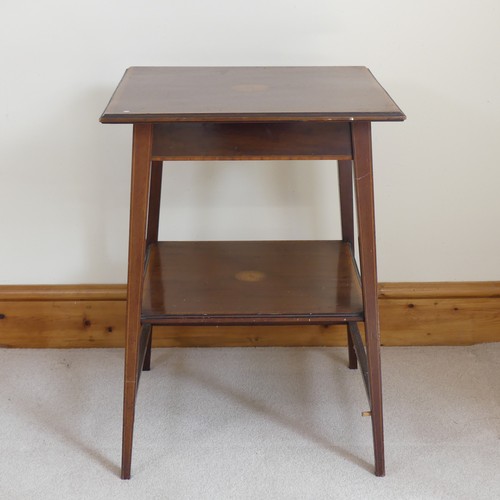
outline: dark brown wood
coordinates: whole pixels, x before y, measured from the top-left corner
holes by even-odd
[[[163,161],[153,161],[151,169],[150,192],[148,209],[147,230],[146,239],[148,245],[158,241],[159,222],[160,216],[161,192],[162,183]]]
[[[151,357],[152,349],[153,333],[153,329],[151,328],[149,332],[148,341],[148,343],[146,347],[146,351],[144,356],[144,360],[142,366],[142,370],[145,371],[150,371],[151,369]]]
[[[101,123],[119,123],[187,121],[239,121],[332,120],[348,122],[352,120],[395,121],[404,120],[405,116],[367,68],[363,67],[132,67],[127,70],[101,118]]]
[[[341,220],[342,240],[350,244],[354,255],[355,250],[354,221],[353,198],[352,162],[349,160],[347,161],[338,161],[339,193]]]
[[[154,126],[153,158],[164,160],[255,160],[270,159],[275,160],[296,159],[352,159],[351,139],[349,123],[304,121],[306,122],[232,123],[198,123],[194,122],[158,124]]]
[[[382,398],[380,350],[379,314],[377,299],[376,244],[372,160],[371,135],[371,122],[357,122],[352,124],[352,135],[354,158],[354,167],[358,220],[359,245],[366,343],[368,366],[372,425],[374,442],[375,466],[375,474],[380,477],[385,475]]]
[[[357,323],[351,322],[348,325],[348,339],[350,339],[352,343],[356,353],[356,359],[359,360],[359,364],[361,368],[361,372],[369,402],[371,398],[370,393],[370,386],[368,366],[366,351],[364,347],[362,338]]]
[[[150,325],[264,325],[349,323],[350,365],[354,364],[356,349],[369,394],[373,431],[376,475],[384,475],[384,465],[379,322],[378,317],[371,140],[371,121],[402,121],[406,117],[365,67],[240,68],[129,68],[100,119],[104,123],[134,123],[134,129],[128,286],[122,478],[130,477],[135,396],[143,352],[147,358]],[[143,283],[146,249],[146,224],[151,161],[171,160],[260,159],[280,159],[326,158],[339,160],[343,242],[179,242],[157,243],[160,189],[157,170],[152,176],[147,239],[149,244],[146,279]],[[362,296],[360,292],[359,274],[353,260],[354,240],[351,159],[354,163],[361,271]],[[358,335],[356,321],[364,321],[366,335],[366,353]],[[140,336],[141,321],[145,326]]]
[[[235,241],[229,242],[162,242],[152,246],[145,281],[142,321],[157,324],[234,324],[328,324],[361,320],[363,312],[360,286],[357,271],[348,244],[334,241]]]
[[[139,360],[139,345],[141,326],[140,320],[146,243],[146,226],[149,191],[152,139],[152,126],[148,124],[135,124],[133,135],[132,170],[130,216],[128,278],[127,295],[126,344],[125,355],[124,400],[122,458],[121,478],[130,479],[133,431],[138,373],[140,369]]]
[[[136,388],[136,392],[137,392],[142,371],[149,371],[149,364],[147,369],[144,367],[146,363],[146,358],[148,351],[151,347],[152,335],[152,328],[151,324],[143,324],[141,330],[139,340],[138,355],[139,367],[142,367],[142,369],[138,368],[136,376],[137,378]]]
[[[352,161],[338,161],[339,193],[341,220],[342,236],[342,240],[350,244],[353,256],[355,255],[354,234],[353,190],[352,169]],[[353,339],[351,334],[353,326],[347,326],[347,336],[349,363],[348,365],[350,369],[357,369],[357,363],[356,352]]]
[[[347,325],[347,333],[346,338],[347,336],[348,358],[348,367],[354,370],[358,368],[357,356],[353,338],[351,334],[352,328],[351,330],[351,325],[357,325],[353,322],[349,322]]]
[[[163,161],[152,161],[151,174],[147,225],[146,244],[148,245],[158,241],[158,237],[160,213],[161,195],[162,181]],[[149,338],[142,367],[144,371],[149,371],[151,367],[151,359],[152,339],[153,333],[151,327],[149,330]]]

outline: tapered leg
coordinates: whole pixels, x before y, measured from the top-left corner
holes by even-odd
[[[349,325],[347,325],[347,333],[348,355],[348,365],[349,369],[353,369],[354,370],[358,368],[358,363],[353,341],[353,340],[350,333]]]
[[[144,360],[142,368],[143,371],[150,371],[151,367],[151,359],[152,343],[153,331],[151,326],[151,330],[149,333],[149,337],[144,358]]]
[[[122,461],[121,478],[130,479],[134,418],[139,366],[139,350],[141,327],[140,317],[141,313],[141,301],[144,271],[146,240],[146,226],[148,202],[152,140],[152,124],[135,124],[133,136],[132,171],[130,213],[129,248],[127,302],[125,363]]]
[[[375,475],[380,476],[385,475],[382,399],[380,349],[379,316],[378,312],[376,258],[375,229],[373,182],[371,138],[371,122],[352,122],[352,139],[354,154],[354,165],[358,221],[361,275],[365,322],[366,347],[368,362],[368,373],[375,460]]]
[[[338,163],[339,190],[342,236],[344,242],[349,242],[354,253],[354,231],[353,196],[352,167],[352,160],[339,160]]]
[[[343,241],[347,242],[351,245],[351,249],[354,256],[354,225],[353,202],[352,162],[349,160],[338,160],[339,192],[341,218],[342,236]],[[349,369],[357,369],[357,360],[352,337],[351,336],[349,327],[347,327],[348,354],[349,358]]]
[[[163,161],[153,161],[152,164],[150,185],[150,189],[148,213],[147,234],[146,236],[147,244],[153,243],[158,241],[161,194],[161,189],[163,166]]]
[[[162,161],[153,161],[152,165],[150,185],[149,204],[148,212],[147,233],[146,237],[147,245],[158,241],[159,220],[160,214],[161,190],[163,163]],[[145,371],[149,371],[151,366],[151,353],[153,332],[151,329],[147,348],[142,369]]]

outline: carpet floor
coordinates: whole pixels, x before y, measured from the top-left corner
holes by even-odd
[[[500,499],[500,344],[486,344],[468,347],[382,348],[386,460],[387,474],[383,479],[373,476],[373,454],[370,418],[360,416],[368,407],[360,372],[347,369],[347,351],[340,348],[274,348],[154,349],[151,372],[143,374],[138,395],[131,481],[120,481],[123,351],[118,349],[71,350],[0,350],[0,499],[316,499]]]

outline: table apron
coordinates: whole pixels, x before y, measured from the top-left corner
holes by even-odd
[[[295,121],[297,122],[225,123],[185,122],[154,124],[153,135],[152,159],[157,161],[178,160],[287,160],[291,159],[302,160],[315,159],[352,160],[351,127],[349,122],[327,122]]]

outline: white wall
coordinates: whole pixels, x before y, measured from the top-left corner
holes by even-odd
[[[3,0],[0,18],[0,284],[55,283],[124,283],[126,276],[131,127],[127,125],[99,125],[98,119],[125,68],[134,65],[367,65],[409,117],[406,123],[374,124],[374,141],[379,279],[385,281],[500,280],[500,2],[496,0],[377,0],[242,1],[238,0],[88,0],[83,2],[20,0]],[[165,175],[162,236],[175,239],[328,238],[338,235],[337,213],[335,168],[333,164],[293,162],[290,166],[279,162],[265,166],[254,164],[177,164],[168,166]]]

